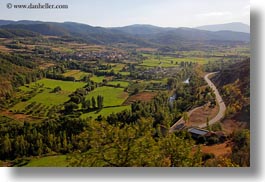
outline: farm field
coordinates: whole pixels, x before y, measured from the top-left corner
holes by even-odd
[[[118,73],[124,76],[126,76],[130,75],[130,72],[120,72]]]
[[[57,93],[51,93],[52,91],[52,89],[47,89],[41,93],[38,94],[34,97],[29,100],[29,102],[36,102],[49,106],[53,105],[57,105],[61,104],[65,102],[69,99],[68,94],[69,96],[69,92],[65,91],[61,91]]]
[[[46,106],[50,106],[62,104],[68,100],[69,99],[68,94],[69,96],[69,92],[59,91],[61,92],[55,93],[51,93],[51,89],[45,89],[43,92],[39,93],[35,96],[27,101],[23,102],[21,102],[15,105],[11,110],[21,110],[25,109],[25,107],[31,103],[35,102],[38,103],[42,104]]]
[[[87,84],[83,82],[61,81],[61,80],[46,79],[42,79],[38,81],[35,83],[44,84],[44,87],[53,89],[58,86],[60,86],[63,91],[65,91],[74,92],[77,88],[81,88],[85,86]]]
[[[123,70],[121,69],[126,65],[122,64],[116,64],[111,68],[113,69],[115,73],[119,73],[121,71],[119,70]]]
[[[76,90],[78,88],[82,88],[86,84],[82,82],[76,82],[64,81],[48,79],[43,79],[34,83],[28,84],[30,85],[19,87],[22,91],[27,93],[37,87],[37,91],[36,95],[26,101],[18,103],[11,108],[10,107],[10,111],[28,114],[34,114],[37,116],[45,116],[50,108],[54,106],[62,104],[68,100],[69,100],[69,94]],[[58,87],[56,86],[60,86],[62,90],[56,93],[52,92],[55,87]]]
[[[129,94],[123,91],[125,89],[121,88],[117,88],[104,86],[103,87],[99,87],[94,90],[87,95],[86,98],[87,99],[91,99],[92,97],[96,98],[99,94],[100,95],[104,97],[103,105],[104,107],[111,106],[118,106],[122,105],[125,100],[127,99],[128,95]]]
[[[130,110],[131,108],[131,106],[129,105],[127,106],[119,106],[115,107],[103,108],[103,109],[99,111],[95,111],[83,114],[80,117],[83,119],[87,119],[85,118],[92,117],[93,119],[97,118],[97,116],[101,115],[102,117],[106,117],[113,113],[117,113],[122,111],[125,110]]]
[[[94,76],[89,79],[95,82],[98,83],[102,82],[105,78],[105,76]]]
[[[108,86],[109,85],[117,86],[119,83],[120,87],[128,87],[129,86],[129,82],[125,81],[112,81],[108,82]]]
[[[170,60],[166,60],[162,59],[161,60],[157,59],[151,59],[153,58],[145,60],[144,60],[142,64],[140,64],[140,66],[155,67],[159,66],[164,67],[176,67],[179,65],[174,64],[174,61],[172,64]]]
[[[78,70],[70,70],[68,71],[62,75],[66,77],[69,76],[74,77],[76,81],[77,80],[81,80],[84,76],[88,75],[88,73]]]
[[[126,100],[125,104],[130,104],[136,101],[140,101],[147,102],[152,100],[157,94],[156,92],[142,92],[131,96]]]
[[[128,97],[128,93],[124,92],[124,88],[118,88],[106,86],[102,86],[104,87],[99,87],[94,90],[87,95],[86,98],[87,99],[91,99],[92,97],[97,98],[98,95],[100,95],[104,97],[103,104],[103,108],[100,110],[98,110],[87,113],[82,114],[80,117],[83,119],[90,117],[95,118],[100,115],[104,117],[106,117],[111,114],[120,112],[124,110],[130,110],[130,105],[124,106],[122,105]],[[128,82],[122,82],[119,81],[111,83],[115,85],[119,83],[125,85],[125,84],[128,85]]]
[[[24,166],[25,167],[64,167],[68,165],[68,162],[66,160],[66,155],[60,155],[56,156],[51,156],[38,158],[32,159],[29,163]]]
[[[143,54],[143,56],[147,57],[140,66],[155,67],[159,66],[163,68],[172,67],[177,67],[182,62],[190,62],[194,63],[205,64],[209,62],[207,61],[215,61],[221,58],[213,57],[208,57],[206,58],[201,56],[199,57],[189,55],[186,53],[187,54],[186,57],[179,57],[161,56],[156,56],[148,54]]]

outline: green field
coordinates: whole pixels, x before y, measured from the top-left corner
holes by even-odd
[[[78,70],[70,70],[68,71],[62,75],[66,77],[68,76],[73,77],[74,77],[76,81],[77,80],[81,80],[84,76],[88,75],[88,73]]]
[[[83,114],[82,116],[81,114],[81,118],[86,118],[90,117],[95,118],[100,115],[104,116],[105,117],[111,114],[111,113],[115,113],[120,112],[124,110],[129,110],[130,108],[130,106],[121,106],[123,103],[128,97],[128,93],[127,93],[123,91],[125,89],[121,88],[117,88],[105,86],[101,87],[99,87],[94,90],[87,95],[86,99],[91,99],[92,97],[96,98],[99,95],[103,96],[104,98],[103,104],[104,108],[99,111],[95,111]],[[128,84],[128,82],[126,82],[122,84]],[[114,82],[115,84],[117,83],[115,82]],[[119,83],[121,82],[116,82]]]
[[[44,84],[44,87],[50,88],[52,89],[58,86],[60,86],[63,91],[65,91],[74,92],[77,88],[81,88],[85,86],[87,84],[83,82],[78,82],[66,81],[58,80],[48,79],[44,78],[46,79],[42,79],[36,82],[36,83],[43,84]]]
[[[144,54],[145,57],[148,57],[148,59],[144,60],[142,64],[140,64],[140,66],[155,67],[159,67],[157,66],[164,67],[173,67],[180,66],[178,65],[182,62],[194,62],[202,64],[206,64],[209,61],[214,61],[220,58],[213,57],[209,58],[208,56],[207,58],[201,57],[194,57],[190,55],[186,55],[186,57],[179,58],[167,56],[160,56],[160,57],[147,54]],[[195,53],[199,54],[198,52]]]
[[[126,65],[124,64],[117,64],[113,65],[112,69],[113,69],[115,73],[121,72],[119,71],[123,69],[122,68]]]
[[[191,50],[187,51],[177,51],[176,54],[179,54],[185,57],[201,57],[199,58],[205,57],[207,60],[209,56],[228,56],[237,55],[244,56],[248,56],[250,55],[250,51],[249,46],[243,45],[236,45],[238,46],[230,47],[222,47],[210,49],[206,51]],[[147,53],[146,55],[148,55]]]
[[[94,76],[89,79],[95,82],[98,83],[102,82],[105,78],[104,76]]]
[[[9,110],[14,111],[16,111],[14,110],[18,111],[22,110],[30,103],[28,102],[20,102],[18,103]]]
[[[154,67],[160,66],[161,67],[175,67],[179,66],[175,63],[178,62],[173,58],[169,58],[169,59],[165,57],[163,57],[163,58],[159,60],[160,59],[151,59],[153,58],[145,60],[144,60],[142,64],[140,64],[141,66]]]
[[[34,96],[28,100],[24,102],[20,102],[14,106],[9,110],[13,111],[17,111],[29,114],[36,113],[37,115],[35,116],[45,116],[49,108],[55,105],[59,105],[62,104],[68,100],[69,100],[69,94],[76,90],[78,88],[82,88],[86,84],[82,82],[76,82],[64,81],[48,79],[43,79],[29,85],[20,87],[20,89],[24,92],[28,92],[30,91],[38,85],[39,85],[43,84],[44,86],[43,87],[38,89],[38,93]],[[59,86],[63,89],[57,93],[52,92],[53,88],[57,87],[58,86]],[[33,103],[37,103],[30,107],[28,108],[26,107]]]
[[[57,156],[52,156],[44,157],[36,159],[33,159],[26,165],[22,167],[64,167],[68,166],[68,163],[66,159],[66,155],[59,155]]]
[[[23,102],[20,102],[14,106],[10,109],[11,111],[18,112],[22,113],[29,114],[40,117],[45,117],[48,112],[49,109],[53,106],[62,104],[67,101],[69,100],[69,92],[59,91],[61,92],[55,93],[50,93],[51,89],[45,89],[43,92],[39,93],[38,94],[27,101]],[[29,106],[33,104],[33,106],[29,107]]]
[[[25,92],[27,92],[31,91],[34,86],[34,84],[29,84],[31,85],[27,85],[19,87],[19,89]]]
[[[130,72],[120,72],[118,73],[124,76],[126,76],[130,75]]]
[[[108,86],[109,85],[117,86],[119,83],[120,85],[120,87],[128,87],[129,86],[129,82],[125,81],[112,81],[108,82]]]
[[[69,92],[65,91],[61,91],[57,93],[51,93],[52,90],[51,89],[47,89],[41,93],[38,94],[34,97],[29,100],[29,102],[36,102],[41,103],[48,106],[51,105],[57,105],[61,104],[65,102],[69,99],[68,94],[69,96]]]
[[[98,112],[98,111],[86,113],[81,115],[81,118],[84,119],[90,117],[94,118],[94,119],[98,117],[96,116],[102,115],[100,116],[106,117],[113,113],[117,113],[122,111],[125,110],[130,110],[131,106],[130,105],[128,106],[120,106],[116,107],[104,108]]]
[[[160,80],[153,80],[145,81],[145,83],[152,84],[157,83],[161,83],[166,84],[167,82],[167,78]]]
[[[38,94],[27,101],[25,102],[20,102],[11,108],[12,111],[16,110],[19,111],[24,110],[26,106],[33,102],[35,102],[41,104],[45,106],[50,106],[62,104],[68,100],[69,100],[69,96],[68,98],[69,92],[59,91],[61,92],[55,93],[51,93],[52,90],[50,89],[45,89],[43,92],[39,93]]]
[[[91,99],[94,95],[95,99],[98,95],[100,95],[104,97],[104,99],[103,103],[104,107],[109,106],[119,106],[127,99],[128,95],[129,94],[123,91],[125,89],[121,88],[117,88],[104,86],[103,87],[99,87],[94,90],[87,95],[86,98],[87,99]]]

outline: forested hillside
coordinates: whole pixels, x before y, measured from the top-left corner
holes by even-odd
[[[237,63],[233,64],[229,66],[229,67],[222,70],[213,78],[215,82],[219,87],[224,98],[225,102],[228,107],[226,113],[231,117],[236,117],[240,120],[241,120],[245,121],[249,123],[250,119],[250,64],[250,59],[248,59]]]
[[[5,101],[3,101],[7,98],[10,98],[15,88],[17,88],[25,84],[33,82],[43,77],[44,76],[44,72],[35,68],[38,68],[31,58],[15,54],[14,55],[2,53],[0,53],[0,65],[1,63],[0,72],[0,102],[1,106],[4,106]]]

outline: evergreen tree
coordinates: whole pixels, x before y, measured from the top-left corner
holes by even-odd
[[[100,95],[98,95],[97,98],[98,109],[102,109],[103,107],[103,101],[104,97]]]
[[[92,104],[92,108],[95,109],[96,107],[96,101],[94,97],[94,95],[91,100]]]

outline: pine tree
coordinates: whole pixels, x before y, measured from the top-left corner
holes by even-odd
[[[103,98],[104,100],[103,96],[99,95],[98,94],[97,99],[98,109],[102,109],[103,107]]]
[[[7,135],[5,135],[3,143],[3,146],[2,151],[3,149],[2,153],[7,157],[9,157],[12,151],[11,141],[10,141],[8,133]]]
[[[94,97],[94,95],[91,100],[92,104],[92,108],[95,109],[96,107],[96,101]]]

